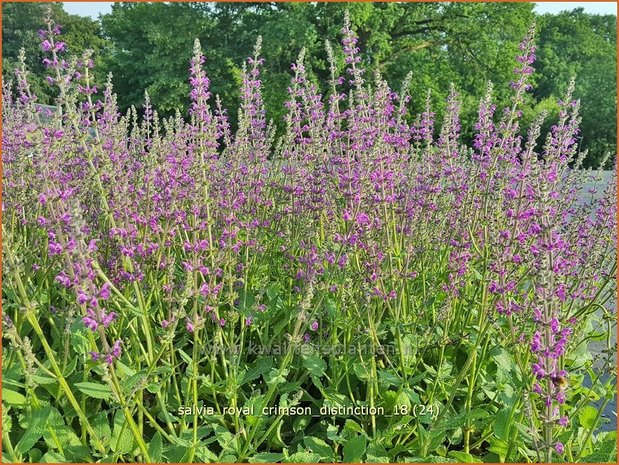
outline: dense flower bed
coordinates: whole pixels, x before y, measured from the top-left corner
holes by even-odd
[[[394,461],[614,461],[616,433],[599,432],[602,409],[616,392],[612,338],[616,261],[615,238],[615,178],[601,195],[584,188],[596,180],[596,173],[578,169],[584,155],[578,152],[578,107],[570,83],[558,120],[544,142],[538,141],[544,114],[528,129],[519,126],[535,58],[532,30],[523,41],[514,72],[511,107],[499,110],[492,103],[492,85],[481,101],[473,145],[461,143],[458,92],[452,89],[442,123],[436,122],[431,103],[415,117],[409,113],[406,81],[398,95],[378,76],[365,76],[354,34],[346,21],[341,52],[327,44],[333,76],[325,96],[309,78],[302,51],[292,69],[285,134],[278,136],[266,119],[260,89],[260,40],[243,73],[238,129],[232,131],[219,99],[212,99],[199,42],[190,65],[191,115],[161,121],[147,99],[142,109],[120,116],[109,80],[99,101],[90,56],[68,57],[58,26],[39,32],[50,84],[58,89],[57,111],[39,107],[28,86],[28,72],[22,65],[13,88],[3,87],[3,451],[10,461]],[[592,340],[608,340],[608,350],[594,359],[587,349]],[[346,69],[337,69],[340,54]]]

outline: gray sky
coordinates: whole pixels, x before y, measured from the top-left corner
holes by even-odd
[[[616,14],[617,6],[617,2],[537,2],[535,11],[539,13],[558,13],[564,10],[570,10],[577,7],[583,7],[586,12],[596,14]],[[97,18],[99,14],[109,13],[111,10],[111,2],[64,2],[64,8],[67,12],[84,16],[90,16],[93,18]]]

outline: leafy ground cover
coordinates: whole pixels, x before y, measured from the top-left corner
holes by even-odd
[[[585,154],[578,151],[579,104],[570,85],[548,139],[538,142],[543,113],[530,128],[520,127],[521,109],[535,62],[534,28],[524,39],[516,58],[510,106],[499,110],[492,104],[492,84],[481,101],[473,146],[460,143],[459,95],[452,87],[443,121],[435,122],[430,96],[421,112],[408,108],[410,75],[398,96],[378,74],[366,77],[349,21],[342,30],[343,70],[331,59],[331,91],[323,97],[307,76],[303,50],[292,66],[284,137],[275,137],[261,98],[260,39],[243,72],[238,130],[231,131],[226,110],[211,96],[199,42],[190,65],[191,116],[160,120],[147,95],[144,108],[120,115],[109,80],[102,100],[95,100],[90,56],[67,57],[59,26],[51,22],[39,33],[49,84],[58,89],[57,111],[38,106],[29,86],[23,53],[14,88],[3,86],[3,459],[10,462],[504,462],[615,462],[617,431],[600,431],[603,408],[616,396],[615,344],[615,177],[597,193],[598,173],[579,169]],[[592,355],[591,344],[607,344]]]

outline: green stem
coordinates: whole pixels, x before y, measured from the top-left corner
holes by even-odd
[[[42,329],[31,311],[28,311],[27,318],[35,331],[41,342],[58,381],[63,391],[80,419],[81,424],[85,426],[99,452],[105,453],[105,447],[96,434],[72,392],[63,375],[56,361],[55,356],[45,337]]]
[[[5,447],[10,459],[11,464],[12,463],[18,463],[22,461],[23,460],[19,460],[15,453],[14,449],[11,442],[9,434],[5,431],[3,431],[2,434],[2,442],[3,450]]]

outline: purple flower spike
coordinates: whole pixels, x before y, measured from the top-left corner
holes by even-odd
[[[92,318],[87,316],[82,318],[82,321],[87,328],[94,332],[96,331],[99,325],[99,323]]]
[[[105,328],[109,327],[110,324],[117,318],[117,314],[114,312],[110,312],[103,317],[101,322]]]
[[[110,353],[114,358],[119,359],[121,355],[122,351],[121,345],[122,341],[117,339],[111,349]]]

